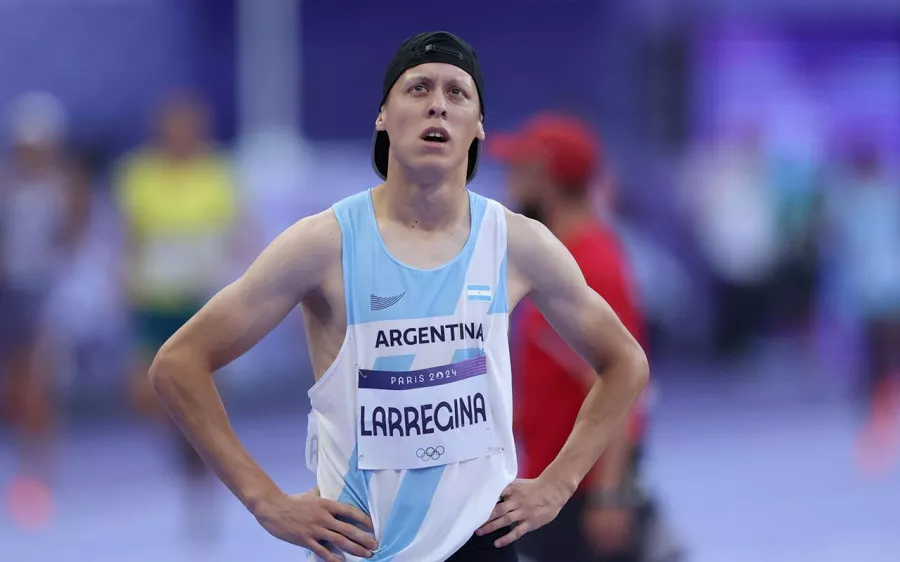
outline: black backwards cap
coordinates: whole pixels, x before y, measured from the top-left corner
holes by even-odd
[[[418,34],[405,40],[396,53],[387,68],[383,84],[383,94],[379,108],[383,106],[392,87],[406,70],[427,63],[444,63],[454,65],[468,73],[475,83],[483,117],[485,112],[483,97],[483,78],[475,50],[466,42],[452,33],[438,31]],[[373,167],[379,177],[383,180],[387,179],[390,141],[386,131],[376,131],[374,138],[372,158]],[[469,149],[467,173],[467,183],[473,178],[476,172],[480,150],[480,140],[474,139]]]

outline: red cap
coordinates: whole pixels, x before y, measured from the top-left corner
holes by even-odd
[[[489,155],[505,163],[518,163],[539,160],[544,160],[548,173],[553,180],[568,188],[581,189],[587,188],[591,180],[600,167],[600,142],[590,129],[581,121],[573,117],[559,114],[542,113],[529,120],[521,130],[512,134],[489,135],[485,147]]]

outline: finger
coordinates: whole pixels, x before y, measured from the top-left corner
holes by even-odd
[[[374,531],[374,527],[370,517],[356,507],[336,501],[326,500],[329,511],[334,515],[340,516],[358,522],[370,530]]]
[[[495,506],[486,523],[476,531],[476,534],[481,535],[491,532],[486,530],[488,524],[501,517],[517,509],[518,503],[510,500],[500,502]]]
[[[524,513],[520,510],[516,510],[491,521],[486,524],[479,529],[481,535],[485,535],[508,526],[523,519]]]
[[[530,526],[528,522],[523,522],[516,526],[512,531],[494,542],[495,547],[501,548],[510,544],[517,540],[530,530]]]
[[[334,519],[332,523],[328,527],[329,529],[339,533],[358,544],[372,551],[377,550],[378,544],[374,537],[367,533],[350,524]]]
[[[352,541],[346,537],[334,531],[326,530],[322,535],[327,541],[341,550],[359,557],[369,558],[373,555],[372,551]]]
[[[515,494],[518,490],[518,486],[521,481],[522,480],[516,479],[506,487],[500,495],[500,501],[501,503],[511,496]]]
[[[322,560],[329,562],[341,562],[340,558],[330,552],[325,546],[318,542],[313,541],[309,544],[301,545],[313,552],[316,556]]]

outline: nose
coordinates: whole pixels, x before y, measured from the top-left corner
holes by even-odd
[[[439,93],[431,97],[431,102],[429,106],[428,115],[430,117],[438,117],[445,118],[447,115],[447,110],[446,101],[441,93]]]

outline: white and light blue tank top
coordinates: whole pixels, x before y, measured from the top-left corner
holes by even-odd
[[[348,326],[345,339],[334,363],[309,391],[312,409],[307,451],[315,449],[315,454],[307,457],[316,475],[321,496],[355,506],[371,516],[379,546],[371,561],[442,562],[459,549],[488,518],[503,489],[516,477],[517,463],[512,430],[512,393],[508,339],[508,304],[506,288],[507,230],[504,209],[499,203],[468,191],[472,223],[467,243],[454,259],[439,267],[426,270],[410,267],[393,257],[383,242],[375,218],[370,189],[338,202],[333,208],[342,232],[342,262]],[[361,560],[345,553],[345,560]]]

